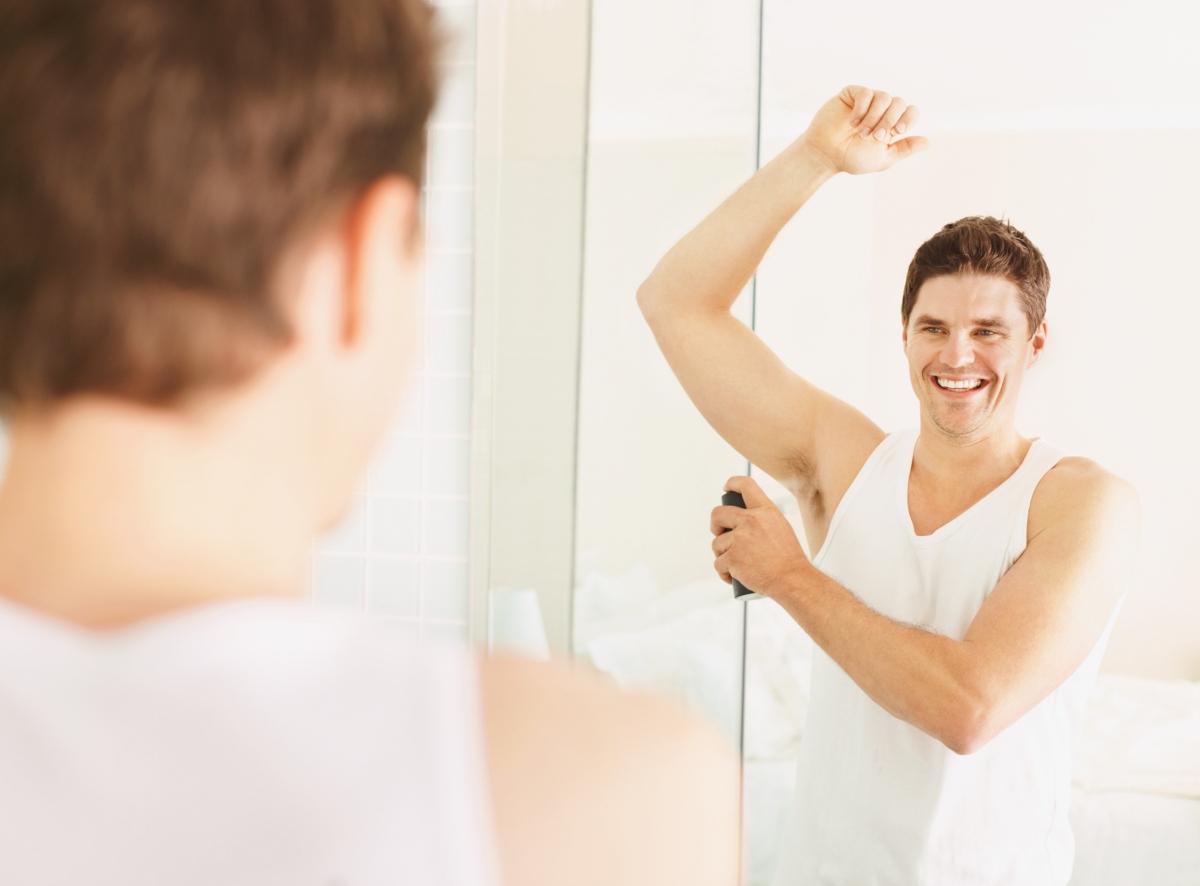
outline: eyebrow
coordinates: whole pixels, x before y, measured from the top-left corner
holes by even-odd
[[[1009,327],[1006,321],[1000,317],[988,317],[972,320],[970,325],[982,327],[1008,329]],[[936,318],[926,314],[922,314],[915,321],[915,325],[922,326],[926,325],[943,326],[949,326],[947,322]]]

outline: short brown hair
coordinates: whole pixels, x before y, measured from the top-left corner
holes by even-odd
[[[968,216],[947,224],[918,248],[908,268],[901,306],[902,322],[907,325],[921,286],[932,277],[965,273],[993,275],[1009,279],[1019,290],[1031,337],[1044,318],[1050,281],[1049,269],[1041,253],[1024,233],[1005,221],[989,216]]]
[[[305,229],[385,176],[396,175],[421,183],[425,152],[425,125],[436,96],[439,37],[425,0],[0,0],[0,405],[44,404],[87,392],[165,406],[193,389],[241,382],[292,340],[292,332],[275,278],[285,251]]]

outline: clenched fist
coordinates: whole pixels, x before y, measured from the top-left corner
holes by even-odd
[[[726,483],[725,490],[742,493],[747,508],[723,505],[714,508],[711,515],[710,530],[714,536],[712,548],[717,557],[713,565],[721,579],[729,583],[734,577],[748,589],[773,598],[782,589],[783,581],[789,577],[796,577],[811,566],[790,523],[753,479],[746,476],[734,476]]]
[[[851,84],[820,108],[809,127],[797,142],[814,153],[834,171],[860,174],[885,170],[898,160],[928,147],[928,139],[922,136],[900,137],[912,130],[918,118],[917,107],[885,92]]]

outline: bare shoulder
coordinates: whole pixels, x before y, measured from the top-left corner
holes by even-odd
[[[1089,458],[1068,455],[1046,473],[1037,487],[1030,505],[1029,524],[1030,538],[1049,527],[1070,522],[1087,531],[1120,532],[1136,531],[1140,518],[1140,502],[1135,486]]]
[[[608,679],[586,667],[563,662],[548,664],[500,656],[480,661],[485,739],[502,864],[507,882],[526,884],[581,884],[736,883],[737,870],[739,780],[736,756],[720,735],[677,704],[643,693],[622,692]]]

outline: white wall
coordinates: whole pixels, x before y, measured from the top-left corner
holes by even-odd
[[[576,554],[576,588],[594,573],[612,575],[644,563],[664,589],[711,576],[706,512],[719,501],[725,478],[745,470],[745,461],[706,425],[670,373],[635,303],[636,289],[670,245],[753,171],[757,78],[757,4],[661,0],[651,6],[632,0],[598,0],[593,8],[592,67],[580,385]],[[738,305],[739,316],[749,321],[749,302]]]

